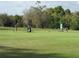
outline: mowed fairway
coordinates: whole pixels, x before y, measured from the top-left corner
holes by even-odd
[[[79,32],[77,31],[71,31],[71,30],[68,32],[64,31],[66,32],[61,32],[57,30],[47,29],[33,29],[33,32],[29,33],[26,31],[25,31],[26,29],[22,30],[20,30],[16,32],[15,30],[0,30],[0,57],[31,57],[29,58],[34,57],[40,57],[38,58],[43,57],[41,58],[46,57],[46,58],[48,57],[50,58],[53,57],[51,58],[55,57],[53,58],[57,57],[55,58],[62,57],[60,58],[65,57],[79,57]]]

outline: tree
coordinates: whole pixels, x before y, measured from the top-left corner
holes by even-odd
[[[73,13],[73,14],[71,18],[71,26],[70,24],[71,28],[71,29],[78,30],[79,30],[79,16],[77,12]]]
[[[14,17],[15,23],[15,27],[17,32],[19,25],[20,27],[23,26],[22,20],[22,16],[15,15]]]
[[[31,23],[33,27],[43,27],[43,18],[42,20],[43,16],[43,8],[46,6],[40,6],[39,4],[42,2],[39,3],[38,1],[37,4],[38,6],[36,7],[32,7],[27,11],[24,12],[24,17],[23,15],[24,19],[24,23],[27,24],[30,19],[31,22],[33,23]]]
[[[65,16],[63,18],[64,27],[67,26],[68,26],[68,29],[70,29],[71,21],[71,16],[72,18],[71,11],[68,9],[66,9],[65,12]]]
[[[26,12],[25,10],[23,18],[23,22],[25,25],[26,27],[27,25],[27,31],[31,32],[32,20],[32,14],[31,9]]]
[[[13,16],[9,16],[6,14],[1,14],[0,17],[0,24],[1,26],[14,27],[14,21],[12,17]]]
[[[68,9],[66,9],[65,12],[66,16],[67,14],[70,15],[71,13],[72,12]]]

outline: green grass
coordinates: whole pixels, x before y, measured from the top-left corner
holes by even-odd
[[[65,58],[70,57],[79,57],[79,32],[77,31],[69,30],[69,32],[60,32],[59,30],[45,29],[32,29],[34,30],[30,33],[27,32],[26,29],[18,28],[20,29],[16,32],[14,28],[7,28],[10,30],[0,30],[0,57],[31,57],[29,58],[34,57],[43,57],[41,58],[45,57],[48,58],[46,57],[52,58],[50,57],[54,58],[52,57],[56,58],[55,57],[57,58],[62,57],[60,58],[65,57],[67,57]]]

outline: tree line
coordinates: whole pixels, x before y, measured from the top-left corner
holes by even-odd
[[[70,28],[69,29],[79,30],[79,12],[71,12],[71,10],[69,9],[63,10],[65,9],[61,6],[59,6],[52,8],[53,7],[49,8],[46,8],[46,6],[39,6],[37,7],[32,7],[28,10],[26,11],[25,9],[24,13],[25,14],[21,16],[19,15],[14,15],[16,16],[4,14],[0,14],[0,26],[9,27],[16,27],[14,26],[21,27],[26,26],[27,27],[29,25],[34,28],[49,28],[58,29],[60,27],[60,23],[64,24],[63,25],[63,28],[65,24],[66,25]]]
[[[14,15],[16,16],[4,14],[0,14],[0,26],[7,27],[15,27],[15,26],[18,22],[18,26],[21,27],[23,26],[23,22],[22,17],[24,16]]]
[[[27,24],[29,24],[33,27],[38,28],[53,28],[57,29],[60,28],[60,24],[62,23],[64,28],[65,25],[68,26],[69,29],[79,30],[79,12],[71,12],[71,10],[69,9],[64,10],[62,7],[63,6],[59,6],[52,8],[45,8],[44,6],[40,6],[38,7],[32,7],[27,11],[25,11],[24,16],[23,16],[25,24],[29,25]]]

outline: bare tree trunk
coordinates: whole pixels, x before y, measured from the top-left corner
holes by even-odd
[[[15,26],[17,32],[18,28],[18,22]]]

